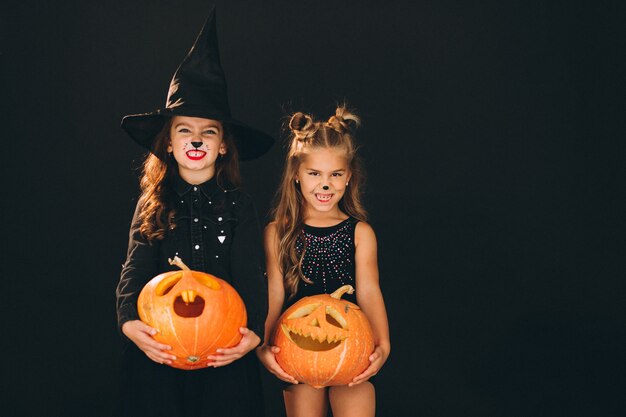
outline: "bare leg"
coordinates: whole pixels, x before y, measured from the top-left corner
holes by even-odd
[[[283,394],[287,417],[326,417],[328,406],[327,393],[325,388],[317,389],[305,384],[298,384],[289,386],[283,390]]]
[[[375,417],[375,387],[367,381],[352,387],[344,386],[338,386],[330,387],[329,392],[329,398],[334,417]]]

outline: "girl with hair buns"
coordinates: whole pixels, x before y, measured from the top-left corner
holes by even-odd
[[[265,342],[257,350],[257,355],[268,370],[282,380],[291,383],[284,388],[283,394],[288,417],[326,417],[329,404],[335,417],[360,416],[375,416],[375,389],[369,379],[379,371],[390,353],[390,343],[386,310],[379,284],[376,237],[372,228],[366,221],[366,212],[361,203],[361,187],[364,177],[354,141],[353,130],[359,123],[359,118],[340,105],[327,122],[314,121],[311,116],[301,113],[294,114],[289,123],[291,139],[280,187],[277,193],[272,222],[266,227],[264,237],[269,290],[269,308],[265,328]],[[271,345],[270,338],[281,312],[303,297],[323,293],[331,293],[347,283],[356,289],[356,295],[347,295],[346,299],[358,304],[370,322],[374,334],[375,349],[369,358],[370,366],[346,386],[334,386],[318,389],[298,382],[281,368],[274,357],[280,348]]]

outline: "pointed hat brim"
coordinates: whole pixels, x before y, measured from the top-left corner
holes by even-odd
[[[197,117],[216,120],[226,123],[230,126],[239,156],[239,160],[243,161],[255,159],[266,153],[274,143],[274,138],[267,134],[238,120],[214,113],[208,114],[204,109],[198,109],[194,112],[189,108],[181,108],[169,109],[165,108],[149,113],[130,115],[125,116],[122,121],[121,126],[126,133],[137,143],[153,153],[153,143],[156,136],[163,128],[168,117],[179,116]]]

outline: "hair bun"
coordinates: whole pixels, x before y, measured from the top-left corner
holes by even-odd
[[[296,139],[300,140],[306,138],[309,134],[309,132],[314,125],[312,118],[308,115],[301,112],[296,112],[291,118],[289,122],[289,128],[293,133]]]
[[[339,133],[343,133],[351,130],[357,127],[360,123],[360,119],[355,115],[351,113],[343,106],[339,106],[336,110],[335,115],[331,116],[327,121],[326,125]]]

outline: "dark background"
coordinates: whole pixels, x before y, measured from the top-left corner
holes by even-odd
[[[364,119],[359,137],[369,177],[366,202],[379,239],[381,283],[390,319],[393,352],[377,379],[379,416],[623,416],[626,412],[624,244],[624,50],[624,15],[612,1],[589,7],[586,2],[486,1],[345,2],[338,1],[219,1],[217,13],[222,58],[234,116],[279,137],[286,113],[302,109],[326,118],[334,111],[334,102],[347,99]],[[118,128],[122,115],[162,108],[171,76],[193,42],[210,6],[206,1],[143,0],[116,3],[99,1],[23,2],[4,8],[0,18],[2,85],[3,201],[3,242],[2,399],[4,416],[110,416],[117,396],[120,344],[116,326],[114,291],[125,254],[129,223],[137,194],[137,175],[143,152]],[[255,197],[262,217],[267,213],[280,173],[284,151],[282,140],[264,158],[243,165],[246,189]],[[266,377],[268,415],[280,415],[282,404],[274,380]]]

